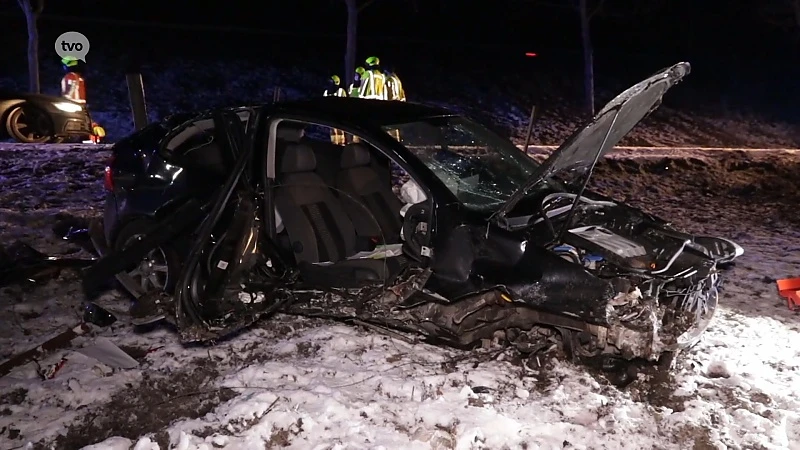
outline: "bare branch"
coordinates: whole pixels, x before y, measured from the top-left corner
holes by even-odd
[[[367,8],[369,6],[375,1],[373,0],[367,0],[358,7],[358,11],[360,12]]]
[[[595,6],[592,10],[588,12],[588,16],[590,20],[592,18],[601,11],[605,2],[605,0],[598,0]]]

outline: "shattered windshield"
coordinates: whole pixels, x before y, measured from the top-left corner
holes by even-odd
[[[421,121],[383,127],[385,131],[396,138],[419,158],[448,188],[464,205],[473,209],[486,210],[496,209],[527,181],[538,164],[513,144],[480,125],[461,117],[440,117]]]

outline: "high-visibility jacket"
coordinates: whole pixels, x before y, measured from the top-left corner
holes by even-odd
[[[339,129],[331,128],[331,142],[337,145],[346,145],[346,137],[344,131]],[[336,85],[334,89],[324,91],[324,96],[333,96],[346,97],[347,93],[343,87]]]
[[[86,103],[86,90],[84,78],[77,72],[67,72],[61,80],[61,95],[71,100],[81,103]]]
[[[349,86],[348,91],[348,95],[351,97],[359,97],[363,81],[361,76],[357,71],[354,76],[353,83]]]
[[[348,90],[348,95],[351,97],[360,97],[360,90],[361,86],[360,83],[355,83],[351,84]]]
[[[386,77],[379,69],[375,68],[373,69],[368,69],[365,71],[359,96],[360,98],[386,100],[388,99],[386,89]]]
[[[323,94],[325,96],[333,96],[346,97],[347,93],[344,88],[340,86],[336,86],[336,88],[331,90],[330,91],[326,89]]]
[[[405,93],[401,82],[398,76],[394,73],[390,73],[386,75],[386,84],[387,96],[389,100],[406,101]]]

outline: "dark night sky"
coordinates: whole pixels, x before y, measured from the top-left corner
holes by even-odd
[[[605,0],[603,12],[594,18],[592,26],[597,84],[616,91],[647,73],[684,59],[693,65],[692,87],[713,99],[737,95],[747,104],[758,102],[787,114],[795,112],[796,99],[800,98],[798,40],[792,38],[791,28],[783,31],[765,19],[765,13],[792,25],[790,0]],[[116,57],[139,62],[170,62],[176,57],[225,61],[242,58],[298,68],[298,57],[316,61],[316,67],[340,73],[344,55],[346,12],[344,0],[242,1],[138,0],[130,3],[94,0],[47,1],[40,25],[42,62],[55,68],[58,60],[51,42],[64,31],[80,31],[88,36],[92,46],[87,62]],[[582,71],[578,15],[572,7],[574,0],[376,0],[359,15],[358,60],[377,54],[390,67],[408,69],[426,52],[434,56],[438,64],[418,65],[436,70],[504,70],[536,74],[568,74],[576,79]],[[0,1],[0,16],[7,26],[0,35],[0,39],[12,41],[4,49],[17,77],[24,77],[26,40],[24,18],[15,1]],[[539,58],[523,58],[525,51],[536,51]]]
[[[760,11],[766,3],[781,4],[789,0],[608,0],[604,3],[609,14],[598,16],[593,23],[593,35],[598,51],[609,50],[631,52],[727,53],[741,57],[780,56],[792,48],[791,40],[761,18]],[[574,49],[578,46],[578,17],[570,8],[571,0],[527,1],[523,0],[464,1],[448,0],[376,0],[361,14],[360,37],[449,41],[451,45],[528,48],[541,52]],[[201,2],[185,0],[138,0],[134,2],[113,2],[94,0],[47,1],[42,26],[56,26],[90,31],[102,25],[103,20],[141,22],[141,24],[114,22],[114,27],[135,29],[150,33],[159,33],[159,24],[182,24],[250,28],[273,32],[299,32],[312,36],[329,36],[330,40],[343,39],[345,12],[343,0],[296,0],[277,2],[259,2],[236,0]],[[17,24],[6,36],[16,41],[25,36],[12,30],[25,25],[15,1],[0,2],[3,19]],[[632,14],[635,5],[643,5],[640,14]],[[301,46],[303,38],[293,41]]]

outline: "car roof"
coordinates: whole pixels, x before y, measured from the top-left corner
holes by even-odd
[[[443,108],[409,102],[380,100],[330,96],[276,104],[271,106],[272,111],[291,114],[304,115],[343,122],[348,122],[356,124],[366,123],[377,126],[407,123],[434,117],[455,116],[456,114]]]

